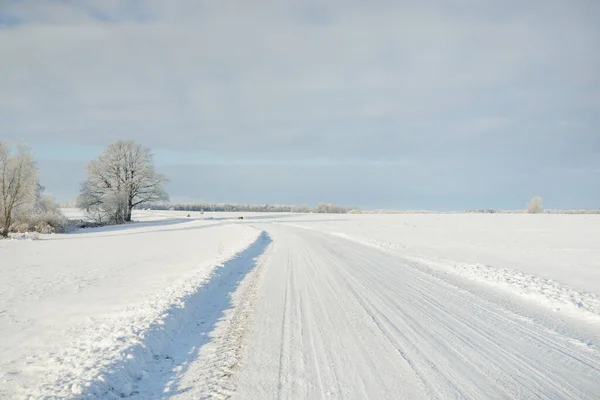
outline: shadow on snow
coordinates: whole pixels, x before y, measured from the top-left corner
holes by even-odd
[[[182,299],[183,306],[175,305],[165,312],[161,321],[150,326],[138,343],[125,351],[121,359],[106,367],[100,382],[92,382],[83,397],[107,396],[117,398],[123,397],[164,399],[187,391],[192,388],[178,388],[181,378],[198,356],[200,350],[214,339],[211,334],[224,316],[225,312],[233,308],[231,296],[248,273],[256,267],[258,260],[272,241],[267,233],[263,232],[255,242],[245,250],[215,269],[209,279],[196,291]]]

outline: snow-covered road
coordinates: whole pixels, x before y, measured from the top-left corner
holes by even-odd
[[[273,241],[271,259],[260,286],[254,329],[248,341],[239,374],[236,398],[284,399],[355,398],[389,399],[406,398],[465,398],[472,399],[514,398],[597,399],[600,393],[600,354],[595,346],[597,331],[572,328],[552,329],[552,320],[525,317],[497,298],[468,290],[423,265],[341,238],[305,229],[282,225],[266,224],[258,227],[267,231]],[[580,337],[592,338],[588,343]]]

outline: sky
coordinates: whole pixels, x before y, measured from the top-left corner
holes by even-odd
[[[28,143],[38,159],[43,186],[61,202],[73,201],[86,174],[86,164],[112,142],[121,139],[133,140],[153,149],[158,169],[171,179],[167,188],[174,202],[202,201],[240,203],[315,204],[322,201],[368,208],[454,210],[481,208],[522,209],[530,198],[541,195],[547,208],[600,208],[600,2],[596,0],[416,1],[211,0],[0,0],[0,140]]]

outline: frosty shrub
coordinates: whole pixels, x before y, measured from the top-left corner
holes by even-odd
[[[53,199],[43,194],[44,187],[38,184],[34,202],[14,213],[12,218],[13,222],[9,230],[14,233],[37,232],[44,234],[61,233],[67,231],[68,221],[62,214],[58,206]]]
[[[36,232],[44,234],[61,233],[67,231],[68,221],[58,209],[54,211],[36,212],[35,210],[23,213],[20,213],[14,216],[14,221],[11,225],[10,232],[16,232],[20,233],[31,232]]]
[[[55,228],[47,223],[45,222],[41,222],[37,224],[36,224],[34,230],[35,228],[35,232],[38,232],[42,234],[48,234],[55,233]]]
[[[9,230],[9,232],[14,233],[24,233],[29,232],[30,228],[29,224],[25,222],[14,222],[10,225]]]
[[[528,204],[527,209],[528,213],[539,213],[542,211],[543,207],[542,198],[540,197],[533,197]]]

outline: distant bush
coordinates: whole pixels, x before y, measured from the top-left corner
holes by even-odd
[[[533,197],[528,204],[527,209],[528,213],[539,213],[541,212],[543,208],[543,204],[542,199],[541,197]]]
[[[600,214],[600,209],[582,209],[576,210],[578,209],[570,210],[550,210],[546,209],[543,213],[554,214]]]

